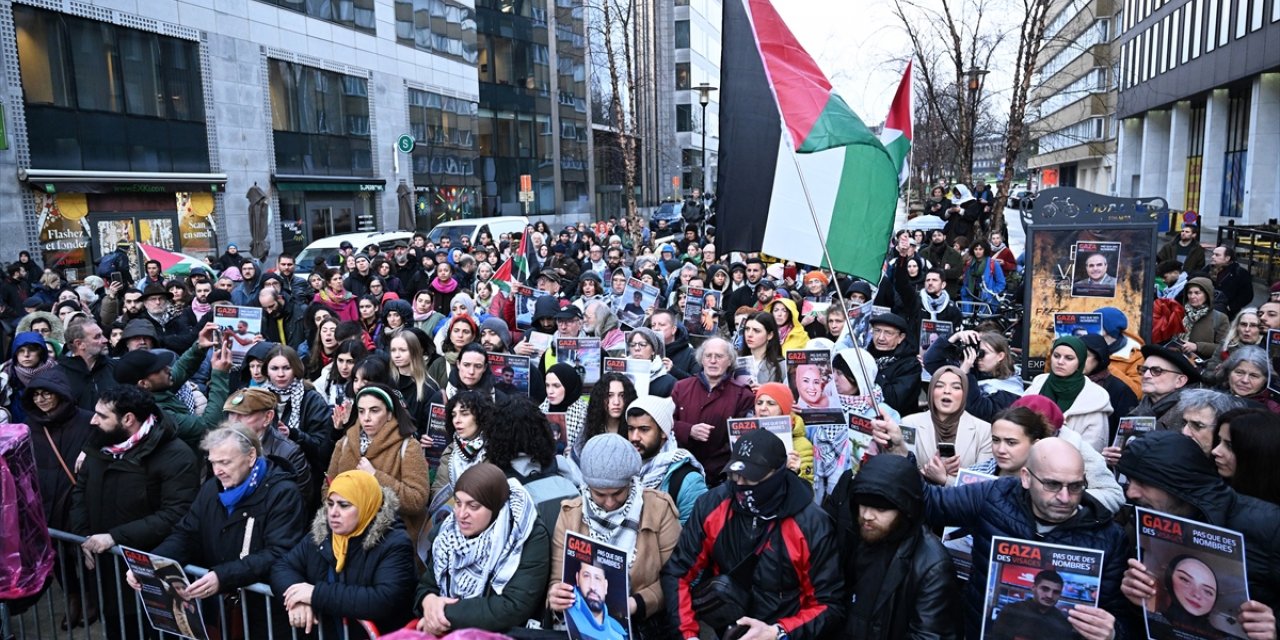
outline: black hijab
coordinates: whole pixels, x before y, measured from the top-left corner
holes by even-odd
[[[565,363],[558,363],[547,370],[547,376],[554,374],[564,387],[565,392],[563,401],[559,404],[549,403],[550,411],[555,412],[564,412],[582,396],[583,381],[581,376],[573,366]]]

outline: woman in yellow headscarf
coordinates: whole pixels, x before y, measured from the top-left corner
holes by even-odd
[[[326,637],[341,637],[344,618],[351,638],[367,638],[366,632],[355,621],[367,620],[384,633],[403,627],[411,619],[414,589],[416,582],[413,547],[403,529],[396,525],[399,502],[392,490],[380,486],[376,478],[366,471],[352,470],[340,474],[333,479],[323,504],[313,520],[311,534],[274,565],[270,584],[275,593],[282,594],[290,625],[310,633],[315,628],[323,625]]]

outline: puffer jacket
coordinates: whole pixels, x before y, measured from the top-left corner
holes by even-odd
[[[1192,519],[1238,531],[1244,536],[1248,586],[1250,598],[1275,609],[1280,609],[1280,506],[1239,493],[1222,481],[1212,460],[1206,456],[1194,442],[1177,431],[1152,431],[1126,445],[1117,469],[1120,473],[1168,493],[1195,509]]]
[[[1112,521],[1112,514],[1088,493],[1083,494],[1080,507],[1075,516],[1042,535],[1037,531],[1037,521],[1031,510],[1030,499],[1019,478],[1009,477],[992,481],[952,487],[925,486],[925,517],[929,527],[954,526],[968,528],[973,534],[973,572],[962,592],[966,638],[978,638],[983,614],[983,605],[992,538],[998,536],[1101,550],[1105,553],[1099,605],[1117,617],[1116,638],[1127,637],[1123,622],[1129,606],[1119,589],[1131,550],[1123,529]]]
[[[211,478],[204,483],[190,509],[166,539],[153,550],[155,554],[176,560],[180,563],[207,567],[218,575],[220,592],[227,593],[254,583],[268,580],[274,563],[300,541],[306,529],[306,516],[299,487],[290,479],[288,470],[269,458],[266,472],[259,486],[242,499],[230,515],[219,499],[222,487],[217,478]]]
[[[1138,371],[1138,367],[1144,364],[1145,359],[1141,352],[1141,348],[1144,344],[1143,340],[1139,337],[1126,331],[1122,336],[1127,342],[1110,355],[1110,360],[1108,368],[1111,374],[1120,380],[1131,389],[1138,400],[1142,399],[1143,393],[1141,387],[1141,375]]]
[[[1074,431],[1079,434],[1084,441],[1099,452],[1109,444],[1110,416],[1113,411],[1109,395],[1099,385],[1086,378],[1084,387],[1069,408],[1065,411],[1062,429]],[[1046,373],[1037,376],[1027,389],[1026,394],[1038,394],[1050,375]]]
[[[62,530],[68,529],[73,484],[65,469],[71,469],[73,474],[76,460],[89,438],[96,430],[91,424],[93,412],[77,407],[71,395],[71,391],[62,372],[54,368],[35,374],[21,401],[25,409],[26,422],[31,431],[31,438],[37,469],[37,475],[44,512],[49,527]],[[59,397],[59,403],[52,413],[46,414],[35,407],[30,391],[38,389],[49,391]]]
[[[753,617],[769,624],[780,624],[793,640],[811,640],[824,637],[836,629],[842,616],[843,582],[838,562],[839,554],[830,517],[814,504],[808,486],[794,474],[784,474],[787,484],[787,495],[775,521],[777,525],[757,562],[749,585],[739,585],[751,592],[751,603],[747,609]],[[695,581],[730,571],[755,549],[753,542],[767,529],[764,523],[738,510],[735,504],[733,485],[725,484],[712,490],[700,499],[662,573],[662,583],[671,624],[686,638],[699,637],[699,622],[691,603],[691,589]],[[722,535],[726,536],[724,544],[716,544]]]
[[[71,526],[73,532],[82,535],[109,533],[117,544],[147,551],[161,543],[188,510],[198,491],[200,474],[196,455],[175,435],[172,423],[158,417],[149,435],[117,459],[101,449],[107,443],[104,434],[96,429],[84,447],[85,458],[77,475],[77,485],[72,491]]]
[[[865,464],[856,478],[847,470],[823,506],[835,522],[846,589],[844,602],[850,605],[843,629],[845,637],[875,640],[923,639],[952,640],[959,638],[960,600],[951,559],[940,540],[923,526],[923,489],[920,475],[908,457],[886,455],[874,457]],[[905,520],[898,539],[867,547],[859,533],[858,502],[856,494],[880,496],[894,505]],[[871,610],[859,616],[856,588],[858,555],[867,551],[893,554],[883,577],[883,582]]]
[[[415,552],[396,515],[399,504],[392,490],[383,487],[383,505],[363,534],[349,539],[343,571],[338,572],[325,510],[321,508],[312,521],[311,532],[272,567],[270,584],[274,593],[281,594],[294,584],[307,583],[314,585],[311,602],[326,637],[343,638],[344,623],[350,638],[359,639],[368,637],[356,620],[370,620],[383,633],[402,628],[411,618],[413,606],[412,595],[416,581]]]
[[[768,311],[772,312],[773,305],[782,304],[789,312],[791,319],[791,328],[781,345],[784,355],[787,351],[804,349],[809,341],[809,336],[802,323],[801,318],[794,301],[789,298],[784,297],[776,300],[769,305]]]

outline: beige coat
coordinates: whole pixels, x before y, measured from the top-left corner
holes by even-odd
[[[965,412],[961,417],[958,425],[955,444],[956,454],[960,461],[960,468],[967,468],[992,457],[991,424]],[[937,436],[930,412],[926,411],[903,417],[901,425],[916,428],[916,442],[914,451],[918,467],[922,469],[937,452]]]
[[[660,578],[662,568],[676,546],[681,530],[678,512],[673,501],[666,493],[644,488],[640,528],[636,541],[635,558],[629,573],[631,592],[643,602],[644,617],[666,614]],[[588,530],[584,521],[582,497],[566,500],[562,503],[552,539],[550,587],[562,582],[564,549],[566,530],[588,536]]]
[[[398,512],[404,522],[408,535],[416,547],[419,535],[426,520],[426,510],[430,498],[429,469],[420,444],[415,437],[401,438],[396,421],[392,417],[373,438],[365,455],[375,470],[374,474],[380,485],[393,491],[400,503]],[[342,472],[356,469],[361,457],[359,450],[360,428],[358,423],[348,429],[346,434],[336,445],[328,470],[328,478],[332,479]]]
[[[1113,411],[1109,395],[1102,387],[1086,378],[1084,387],[1069,408],[1065,411],[1062,429],[1073,431],[1080,435],[1082,440],[1096,451],[1100,452],[1109,444],[1108,439],[1110,426],[1109,417]],[[1026,392],[1028,394],[1038,394],[1050,374],[1045,373],[1037,376],[1031,383]]]

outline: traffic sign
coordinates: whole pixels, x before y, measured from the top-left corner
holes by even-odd
[[[518,202],[534,202],[534,191],[520,191],[518,195]]]
[[[532,192],[532,183],[530,174],[522,174],[520,177],[520,191],[525,192]]]
[[[412,152],[415,147],[415,139],[410,134],[402,134],[397,140],[396,146],[399,151],[407,154]]]

